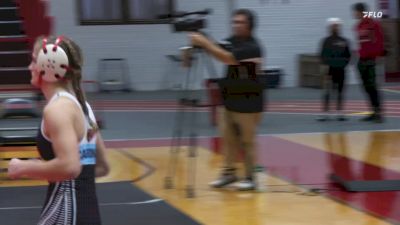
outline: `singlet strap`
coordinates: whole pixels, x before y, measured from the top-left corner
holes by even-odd
[[[81,143],[85,143],[87,138],[87,132],[90,128],[89,122],[89,118],[84,112],[81,105],[75,96],[65,91],[60,91],[53,95],[51,99],[49,100],[47,104],[49,104],[54,101],[61,97],[65,97],[73,101],[80,109],[85,119],[84,126],[86,132],[84,132],[84,135],[80,142]],[[47,141],[51,142],[50,138],[46,136],[46,135],[43,128],[44,126],[44,122],[42,119],[41,126],[41,132],[44,138],[48,140]]]
[[[65,91],[62,91],[57,93],[49,100],[48,104],[49,104],[54,101],[61,97],[65,97],[70,99],[71,100],[82,110],[81,104],[79,102],[74,95],[71,94]]]

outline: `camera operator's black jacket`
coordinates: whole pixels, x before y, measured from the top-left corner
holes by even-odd
[[[320,55],[322,62],[327,65],[334,68],[342,68],[346,67],[350,60],[351,56],[349,45],[347,40],[344,38],[338,35],[332,35],[330,36],[325,38],[323,41],[322,47]]]
[[[264,95],[263,91],[265,85],[258,81],[256,74],[256,63],[241,62],[239,66],[228,66],[226,74],[226,77],[219,82],[222,93],[224,106],[231,111],[245,113],[249,113],[262,112],[264,104]],[[263,58],[262,50],[256,39],[252,37],[243,40],[233,37],[226,39],[227,44],[223,46],[226,50],[230,51],[238,62],[244,60],[258,58]],[[243,69],[248,72],[243,73]]]

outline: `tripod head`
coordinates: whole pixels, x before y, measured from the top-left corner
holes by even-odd
[[[198,99],[192,99],[195,94],[190,92],[194,90],[205,86],[200,87],[200,81],[216,78],[216,69],[213,63],[211,58],[208,53],[203,47],[193,46],[185,46],[180,48],[183,54],[183,65],[187,70],[187,76],[183,79],[185,79],[183,91],[185,95],[180,102],[190,106],[199,107],[205,107],[206,105],[200,104]],[[200,33],[205,34],[204,31]],[[207,82],[201,82],[204,84]],[[206,69],[206,71],[203,70]]]

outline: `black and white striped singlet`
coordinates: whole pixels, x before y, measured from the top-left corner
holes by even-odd
[[[38,225],[100,225],[101,223],[95,185],[96,141],[95,137],[88,141],[86,135],[80,143],[79,148],[82,167],[82,171],[78,178],[61,182],[49,183],[46,200],[41,215]],[[37,138],[38,149],[43,160],[50,160],[55,158],[51,142],[46,136],[43,131],[43,122]],[[49,102],[53,101],[59,97],[67,97],[76,103],[81,107],[76,98],[72,95],[66,92],[58,92]],[[89,105],[88,106],[90,117],[95,122],[94,115]],[[90,127],[87,118],[85,128],[88,129]]]

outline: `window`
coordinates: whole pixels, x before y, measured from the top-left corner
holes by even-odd
[[[78,8],[80,24],[85,25],[130,24],[146,24],[169,23],[171,19],[165,19],[165,15],[170,15],[174,11],[173,0],[78,0]]]

